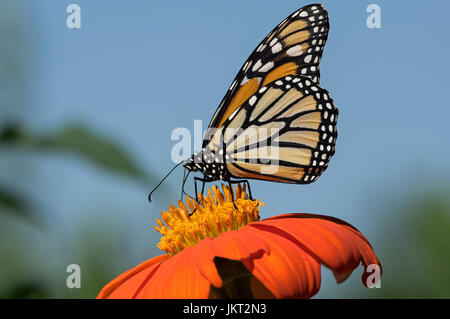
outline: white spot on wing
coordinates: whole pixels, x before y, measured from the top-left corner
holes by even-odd
[[[253,72],[259,69],[262,65],[261,60],[258,60],[254,65],[252,69]]]
[[[278,42],[278,43],[273,46],[272,48],[272,52],[275,54],[281,51],[282,49],[282,44]]]
[[[303,53],[302,46],[300,45],[296,45],[296,46],[289,48],[286,53],[290,56],[298,56],[302,54]]]
[[[246,72],[249,68],[251,64],[251,62],[249,61],[247,61],[244,66],[243,69],[244,72]]]
[[[279,41],[277,40],[279,39],[276,38],[272,39],[272,40],[269,45],[272,47],[273,46]]]
[[[275,64],[271,61],[267,63],[258,71],[262,72],[266,72],[271,69],[272,69],[274,65]]]

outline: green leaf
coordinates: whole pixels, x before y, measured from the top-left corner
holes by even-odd
[[[29,209],[29,205],[27,200],[26,200],[21,196],[10,191],[0,186],[0,210],[12,214],[27,218],[31,216]]]
[[[11,124],[4,125],[0,132],[0,143],[5,144],[30,144],[32,138],[31,137],[26,131],[19,126],[15,124]]]
[[[39,149],[43,149],[51,151],[68,152],[81,156],[97,166],[114,173],[122,174],[146,183],[153,179],[145,172],[144,172],[120,145],[111,139],[96,133],[79,124],[72,124],[66,126],[59,130],[50,134],[42,135],[30,132],[18,126],[10,125],[4,128],[0,132],[0,143],[12,145],[21,145]]]
[[[98,135],[79,125],[70,125],[55,133],[46,137],[43,141],[43,146],[51,149],[71,152],[83,156],[94,164],[100,167],[110,171],[123,174],[142,181],[147,179],[146,173],[143,172],[125,150],[114,141],[103,136]]]
[[[2,299],[46,299],[50,298],[50,292],[48,288],[43,284],[31,281],[26,281],[28,282],[19,283],[15,286],[5,292],[1,295],[0,295]]]

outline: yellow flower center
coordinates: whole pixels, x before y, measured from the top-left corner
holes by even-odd
[[[200,241],[206,238],[212,237],[216,237],[221,233],[232,230],[237,230],[248,224],[259,220],[259,207],[264,204],[258,200],[249,200],[246,192],[245,187],[237,186],[234,196],[232,196],[232,190],[228,186],[222,185],[223,193],[218,187],[213,186],[212,191],[208,187],[208,195],[203,197],[200,193],[198,202],[188,197],[186,198],[187,206],[181,201],[178,202],[179,207],[170,206],[168,211],[161,212],[161,219],[156,220],[159,226],[154,228],[163,235],[158,245],[160,249],[165,251],[170,255],[174,255],[189,246],[194,246]]]

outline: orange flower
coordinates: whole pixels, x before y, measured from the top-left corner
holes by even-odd
[[[202,204],[187,199],[188,208],[180,200],[179,207],[170,206],[169,212],[163,212],[156,228],[163,236],[158,246],[167,253],[148,260],[122,274],[108,284],[102,289],[97,298],[239,298],[308,298],[314,296],[320,289],[322,264],[331,269],[339,283],[345,280],[360,263],[364,265],[363,282],[366,287],[371,273],[366,271],[367,266],[380,264],[367,239],[354,227],[338,219],[326,216],[307,214],[286,214],[259,221],[259,207],[263,205],[260,201],[248,199],[245,189],[238,186],[235,192],[235,202],[228,187],[223,187],[223,193],[215,186],[212,191],[208,188],[208,195],[199,200]]]

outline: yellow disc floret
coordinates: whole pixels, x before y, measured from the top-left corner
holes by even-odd
[[[156,220],[159,226],[154,228],[163,235],[158,245],[160,249],[165,251],[170,255],[174,255],[187,247],[195,245],[203,239],[211,237],[216,237],[221,233],[232,230],[237,230],[248,224],[259,220],[259,207],[264,204],[257,200],[253,200],[249,199],[246,193],[245,188],[238,185],[234,195],[228,186],[222,185],[223,193],[218,187],[213,186],[212,191],[208,188],[208,195],[204,196],[199,195],[198,202],[188,197],[186,198],[187,206],[181,201],[177,202],[179,207],[170,206],[168,211],[161,212],[161,219]]]

